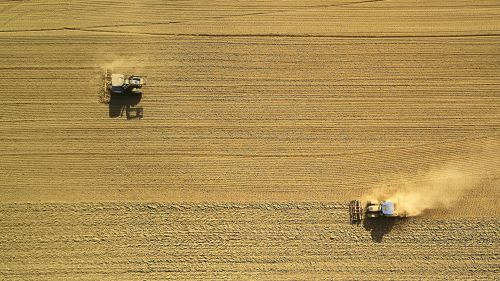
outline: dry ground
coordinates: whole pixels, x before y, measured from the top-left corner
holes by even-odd
[[[307,278],[316,273],[325,277],[346,278],[397,273],[400,278],[499,278],[498,235],[500,212],[499,204],[500,136],[500,6],[498,1],[174,1],[44,1],[4,1],[0,3],[0,74],[2,78],[0,121],[0,241],[0,274],[10,279],[136,279],[195,278],[210,273],[213,278]],[[345,201],[360,196],[381,183],[390,186],[402,179],[418,182],[429,170],[452,164],[477,163],[466,168],[466,172],[485,175],[477,189],[471,190],[456,209],[433,211],[387,233],[382,242],[369,236],[371,230],[346,224]],[[107,65],[117,70],[145,75],[149,84],[141,101],[145,116],[141,121],[108,117],[117,109],[98,103],[99,76]],[[377,269],[363,257],[367,252],[385,255],[397,264],[392,272],[388,264]],[[249,202],[290,206],[291,212],[256,205],[240,208]],[[146,209],[142,202],[165,202],[159,209]],[[186,203],[188,207],[172,212],[172,204]],[[298,207],[311,201],[320,202],[305,210]]]
[[[0,272],[6,280],[187,280],[195,279],[272,280],[324,279],[345,280],[468,280],[494,279],[499,277],[498,250],[500,243],[498,226],[500,222],[499,218],[439,219],[413,218],[394,225],[388,223],[350,227],[346,221],[345,204],[284,203],[276,204],[157,204],[120,203],[92,204],[77,203],[71,204],[3,204],[0,209],[2,224],[0,229],[2,262]]]

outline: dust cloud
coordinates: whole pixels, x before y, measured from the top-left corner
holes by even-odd
[[[106,62],[107,63],[100,63],[100,67],[103,69],[112,69],[119,68],[127,66],[125,60],[121,59],[114,59],[114,60]]]
[[[103,70],[107,69],[112,70],[116,72],[133,73],[141,73],[141,76],[147,70],[149,63],[149,57],[143,53],[137,52],[132,53],[128,52],[120,53],[110,52],[102,53],[96,53],[94,60],[94,65],[99,68]]]
[[[448,209],[454,206],[469,192],[479,185],[482,181],[488,177],[488,170],[495,166],[497,161],[476,161],[472,162],[464,162],[444,165],[444,167],[432,169],[426,173],[410,180],[406,179],[399,179],[389,185],[381,184],[370,193],[362,198],[364,201],[371,200],[391,200],[396,204],[396,208],[407,216],[417,216],[430,209]]]

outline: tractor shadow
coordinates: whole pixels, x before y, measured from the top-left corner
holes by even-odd
[[[139,104],[142,98],[142,94],[117,94],[111,93],[109,104],[109,117],[112,118],[122,117],[125,112],[131,108],[129,107]]]
[[[380,218],[365,218],[363,221],[363,226],[368,232],[369,230],[373,241],[377,243],[382,243],[383,238],[386,234],[390,233],[393,228],[397,223],[397,222],[403,220],[400,218],[378,217]]]

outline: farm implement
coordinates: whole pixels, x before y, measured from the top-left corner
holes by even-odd
[[[377,218],[381,217],[390,218],[401,218],[406,217],[406,213],[397,210],[397,204],[391,200],[383,201],[371,200],[367,202],[366,207],[364,213],[361,205],[361,201],[357,200],[352,200],[349,204],[349,208],[350,220],[351,224],[358,224],[362,222],[364,215],[367,218]]]

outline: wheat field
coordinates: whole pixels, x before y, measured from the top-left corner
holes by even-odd
[[[401,0],[361,1],[204,1],[75,1],[36,0],[0,2],[0,73],[2,80],[0,119],[0,280],[81,280],[252,279],[260,280],[361,279],[497,279],[499,275],[500,176],[500,3],[496,1],[405,1]],[[348,220],[347,201],[362,197],[378,186],[397,188],[401,181],[425,184],[425,176],[444,166],[461,167],[461,172],[480,178],[480,182],[469,189],[448,209],[427,210],[423,215],[393,224],[351,226]],[[119,104],[98,103],[104,69],[145,76],[147,83],[138,104],[144,108],[144,119],[127,121]],[[376,257],[388,259],[384,264],[371,260]]]

